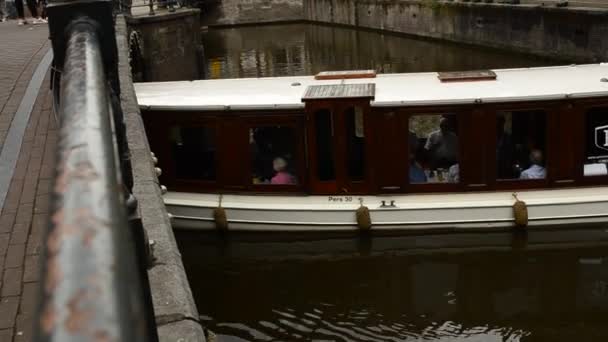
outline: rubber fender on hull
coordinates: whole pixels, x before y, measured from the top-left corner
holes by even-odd
[[[357,224],[359,229],[362,230],[366,231],[370,229],[372,225],[370,214],[368,207],[361,205],[356,211],[356,216]]]
[[[520,228],[524,228],[528,226],[528,211],[527,206],[525,202],[518,199],[516,194],[513,194],[514,198],[515,198],[515,202],[513,205],[513,210],[514,218],[516,226]]]
[[[218,207],[214,209],[213,213],[216,229],[223,231],[228,230],[228,226],[227,215],[225,209],[222,207],[223,195],[219,195],[219,200]]]
[[[221,230],[223,231],[228,229],[228,224],[226,212],[224,208],[223,207],[219,207],[214,209],[213,213],[216,229]]]

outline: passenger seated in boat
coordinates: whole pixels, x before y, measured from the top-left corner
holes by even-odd
[[[448,171],[448,182],[451,183],[458,183],[460,182],[459,175],[459,164],[455,164],[451,166]]]
[[[271,184],[278,185],[292,185],[297,183],[295,177],[286,171],[287,166],[287,162],[282,157],[278,157],[273,160],[273,168],[276,172],[275,176],[271,180]]]
[[[426,183],[427,181],[427,177],[423,168],[422,167],[415,158],[413,153],[410,153],[409,179],[409,182],[413,184],[414,183]]]
[[[537,149],[533,149],[530,154],[530,158],[531,166],[527,169],[521,172],[520,179],[544,179],[546,176],[546,169],[542,166],[543,158],[543,152]]]
[[[430,153],[432,168],[448,168],[458,161],[458,156],[459,146],[458,137],[451,129],[448,119],[444,117],[440,121],[439,125],[440,129],[429,134],[428,138],[425,145],[425,149]]]

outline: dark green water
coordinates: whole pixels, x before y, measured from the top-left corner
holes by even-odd
[[[219,341],[521,341],[608,341],[608,250],[605,245],[608,232],[602,229],[592,232],[574,232],[569,236],[555,231],[544,237],[513,239],[509,233],[473,234],[454,237],[386,237],[369,239],[347,238],[293,242],[269,242],[251,241],[233,235],[230,240],[198,233],[177,233],[178,240],[203,324],[217,335]],[[587,243],[574,245],[562,243],[574,237],[585,238]],[[564,241],[545,244],[539,241],[552,239]]]
[[[363,69],[374,69],[381,73],[471,70],[495,68],[528,67],[561,63],[524,55],[442,42],[414,39],[407,37],[368,31],[361,31],[348,28],[307,24],[290,24],[285,25],[250,26],[233,28],[212,29],[203,34],[203,43],[205,50],[205,78],[230,78],[305,75],[312,75],[321,71]]]

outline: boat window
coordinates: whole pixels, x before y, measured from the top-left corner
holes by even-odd
[[[546,179],[545,159],[546,153],[546,113],[541,110],[522,110],[520,111],[502,111],[497,113],[496,124],[496,156],[497,178],[501,180],[510,180],[517,179],[521,180],[536,179]]]
[[[365,157],[364,143],[365,139],[364,132],[364,127],[363,110],[360,106],[348,108],[345,113],[345,117],[347,146],[347,154],[348,176],[351,181],[361,181],[364,179]]]
[[[282,126],[263,126],[249,129],[249,140],[252,159],[252,184],[259,184],[284,185],[296,185],[298,182],[296,175],[296,160],[295,156],[296,146],[296,133],[294,127]]]
[[[215,180],[216,174],[216,130],[210,127],[197,127],[176,125],[171,127],[170,132],[170,140],[175,170],[176,178],[181,179],[210,181]]]
[[[331,112],[327,109],[323,109],[318,111],[314,114],[316,142],[317,173],[319,181],[328,181],[335,180],[333,138],[334,130]]]
[[[586,150],[584,163],[584,176],[603,176],[608,175],[608,108],[604,107],[605,108],[593,108],[586,113]]]
[[[460,152],[458,132],[458,119],[456,114],[447,113],[445,114],[427,114],[410,116],[409,123],[408,141],[409,151],[409,182],[413,184],[420,183],[456,183],[460,182],[459,157]]]

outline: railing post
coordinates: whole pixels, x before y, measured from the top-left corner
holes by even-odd
[[[154,6],[154,0],[149,0],[149,15],[155,15]]]
[[[113,0],[114,4],[114,9],[115,13],[120,13],[129,15],[131,14],[132,0]]]

